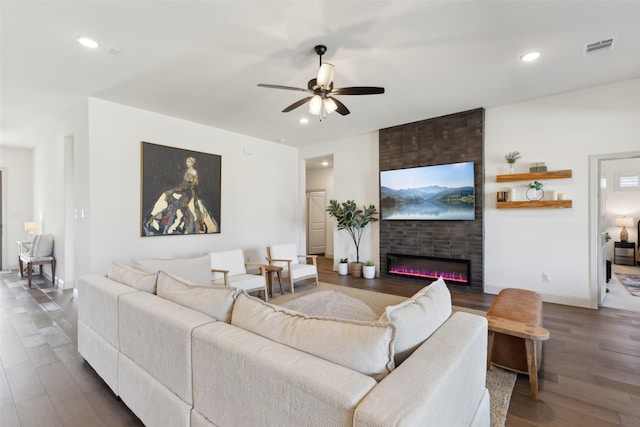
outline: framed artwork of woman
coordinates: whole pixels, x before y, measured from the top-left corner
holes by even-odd
[[[143,141],[141,145],[141,236],[208,234],[220,233],[221,177],[221,156],[217,155],[148,143]]]

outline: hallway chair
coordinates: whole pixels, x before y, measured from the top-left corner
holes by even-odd
[[[26,265],[28,272],[28,284],[30,288],[32,284],[32,274],[34,266],[40,266],[40,273],[43,277],[42,265],[50,265],[52,270],[51,277],[52,282],[55,284],[55,276],[56,260],[53,254],[54,244],[54,238],[52,234],[39,234],[34,237],[29,252],[25,253],[19,255],[19,265],[21,277],[24,277],[24,266]]]

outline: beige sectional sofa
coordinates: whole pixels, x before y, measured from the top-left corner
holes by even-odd
[[[113,263],[108,275],[90,275],[79,278],[78,351],[115,393],[147,426],[234,426],[489,426],[489,396],[485,386],[487,327],[484,317],[461,312],[451,313],[450,296],[443,282],[435,282],[407,301],[386,309],[378,322],[369,322],[308,316],[263,301],[233,289],[201,284],[164,272],[143,272]]]

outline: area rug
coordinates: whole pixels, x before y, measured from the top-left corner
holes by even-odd
[[[288,293],[281,295],[276,293],[270,302],[279,305],[310,315],[350,318],[365,316],[362,320],[371,318],[376,320],[382,314],[387,305],[395,305],[407,299],[403,297],[320,282],[318,286],[312,285],[297,285],[294,294]],[[511,397],[517,377],[516,373],[492,366],[487,372],[486,385],[490,395],[490,413],[491,427],[504,427]],[[462,311],[484,316],[485,312],[464,307],[452,306],[453,311]],[[348,296],[350,298],[340,298],[341,304],[333,304],[338,293]]]
[[[640,275],[630,274],[614,273],[618,279],[627,289],[632,295],[640,297]]]

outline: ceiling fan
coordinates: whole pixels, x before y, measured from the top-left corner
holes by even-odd
[[[332,95],[364,95],[383,94],[385,90],[383,87],[359,86],[339,88],[333,88],[334,65],[322,62],[322,56],[326,53],[327,47],[323,45],[318,45],[313,48],[319,56],[320,67],[316,78],[310,79],[307,85],[307,89],[288,86],[265,84],[257,84],[261,87],[307,92],[310,95],[286,107],[282,112],[289,112],[309,102],[310,104],[310,113],[319,116],[321,121],[326,115],[335,111],[344,116],[350,113],[346,106]]]

